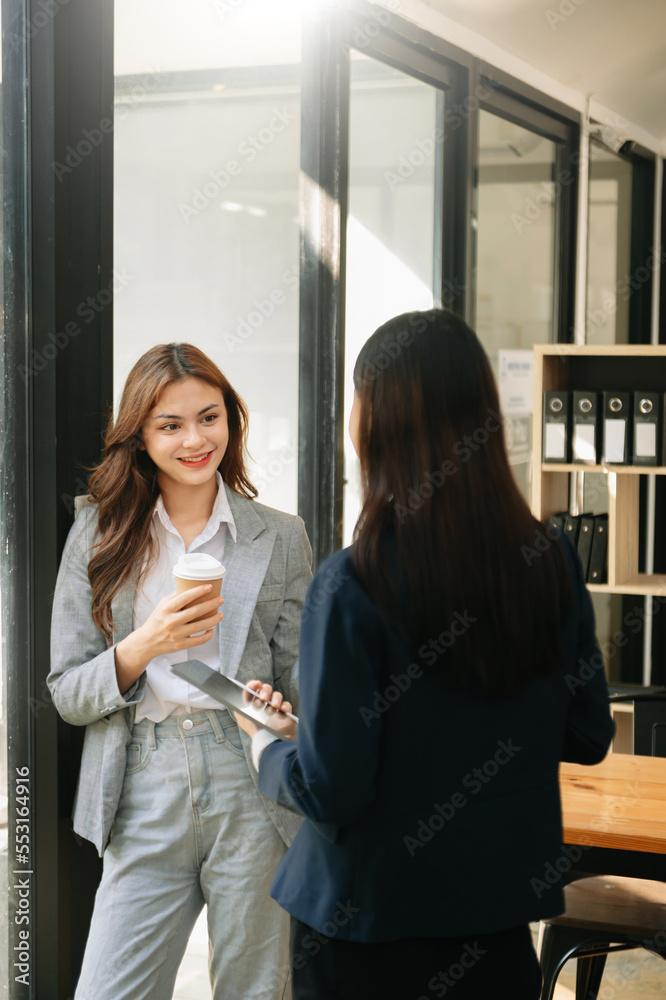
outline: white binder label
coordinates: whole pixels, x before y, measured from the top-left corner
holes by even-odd
[[[635,430],[636,442],[635,451],[636,455],[642,457],[655,457],[657,448],[656,437],[656,425],[652,423],[635,423]]]
[[[604,429],[604,461],[610,463],[623,463],[625,459],[625,446],[626,420],[606,419]]]
[[[549,459],[559,459],[566,460],[566,425],[562,423],[546,423],[545,448],[545,453],[544,458]]]
[[[574,449],[574,459],[583,460],[595,464],[596,460],[595,433],[595,424],[575,424]]]

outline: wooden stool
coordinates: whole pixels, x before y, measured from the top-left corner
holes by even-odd
[[[625,877],[600,876],[581,879],[565,887],[565,914],[541,922],[539,942],[539,955],[544,980],[541,1000],[552,1000],[556,981],[565,962],[571,958],[577,958],[576,1000],[596,1000],[608,953],[642,947],[666,959],[666,883]]]

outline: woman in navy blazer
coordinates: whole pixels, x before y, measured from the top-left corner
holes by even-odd
[[[534,519],[512,476],[505,447],[497,391],[488,359],[475,334],[451,312],[435,311],[400,315],[379,328],[362,349],[354,373],[356,394],[349,430],[361,462],[365,498],[353,545],[322,563],[305,601],[300,648],[300,723],[296,742],[271,742],[248,721],[238,721],[252,736],[262,794],[307,817],[273,880],[272,895],[292,916],[292,963],[295,999],[385,997],[395,1000],[430,1000],[434,997],[537,1000],[541,979],[527,923],[563,911],[563,891],[556,877],[572,864],[562,843],[558,769],[561,759],[591,764],[603,759],[613,734],[602,657],[595,637],[592,607],[574,547]],[[253,681],[258,694],[280,708],[282,695]]]

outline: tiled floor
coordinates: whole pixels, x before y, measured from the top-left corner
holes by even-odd
[[[602,984],[600,1000],[662,1000],[666,995],[666,962],[641,949],[609,956]],[[194,930],[177,979],[174,1000],[211,1000],[207,966],[207,936],[205,910]],[[575,963],[569,961],[558,978],[554,1000],[575,1000]],[[534,924],[535,943],[538,928]]]

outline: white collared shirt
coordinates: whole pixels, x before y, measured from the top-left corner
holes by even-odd
[[[152,530],[155,543],[155,555],[147,572],[143,574],[135,597],[133,617],[134,630],[143,625],[161,599],[175,592],[173,566],[185,552],[204,552],[223,562],[227,530],[236,542],[236,527],[220,473],[216,472],[218,491],[211,516],[202,532],[196,537],[187,549],[181,536],[170,520],[160,495],[154,508]],[[219,672],[221,668],[218,627],[213,630],[212,637],[205,644],[153,658],[146,668],[147,681],[143,700],[136,705],[136,722],[146,718],[159,723],[168,717],[219,708],[219,704],[207,694],[171,673],[168,665],[190,659],[198,659]]]

